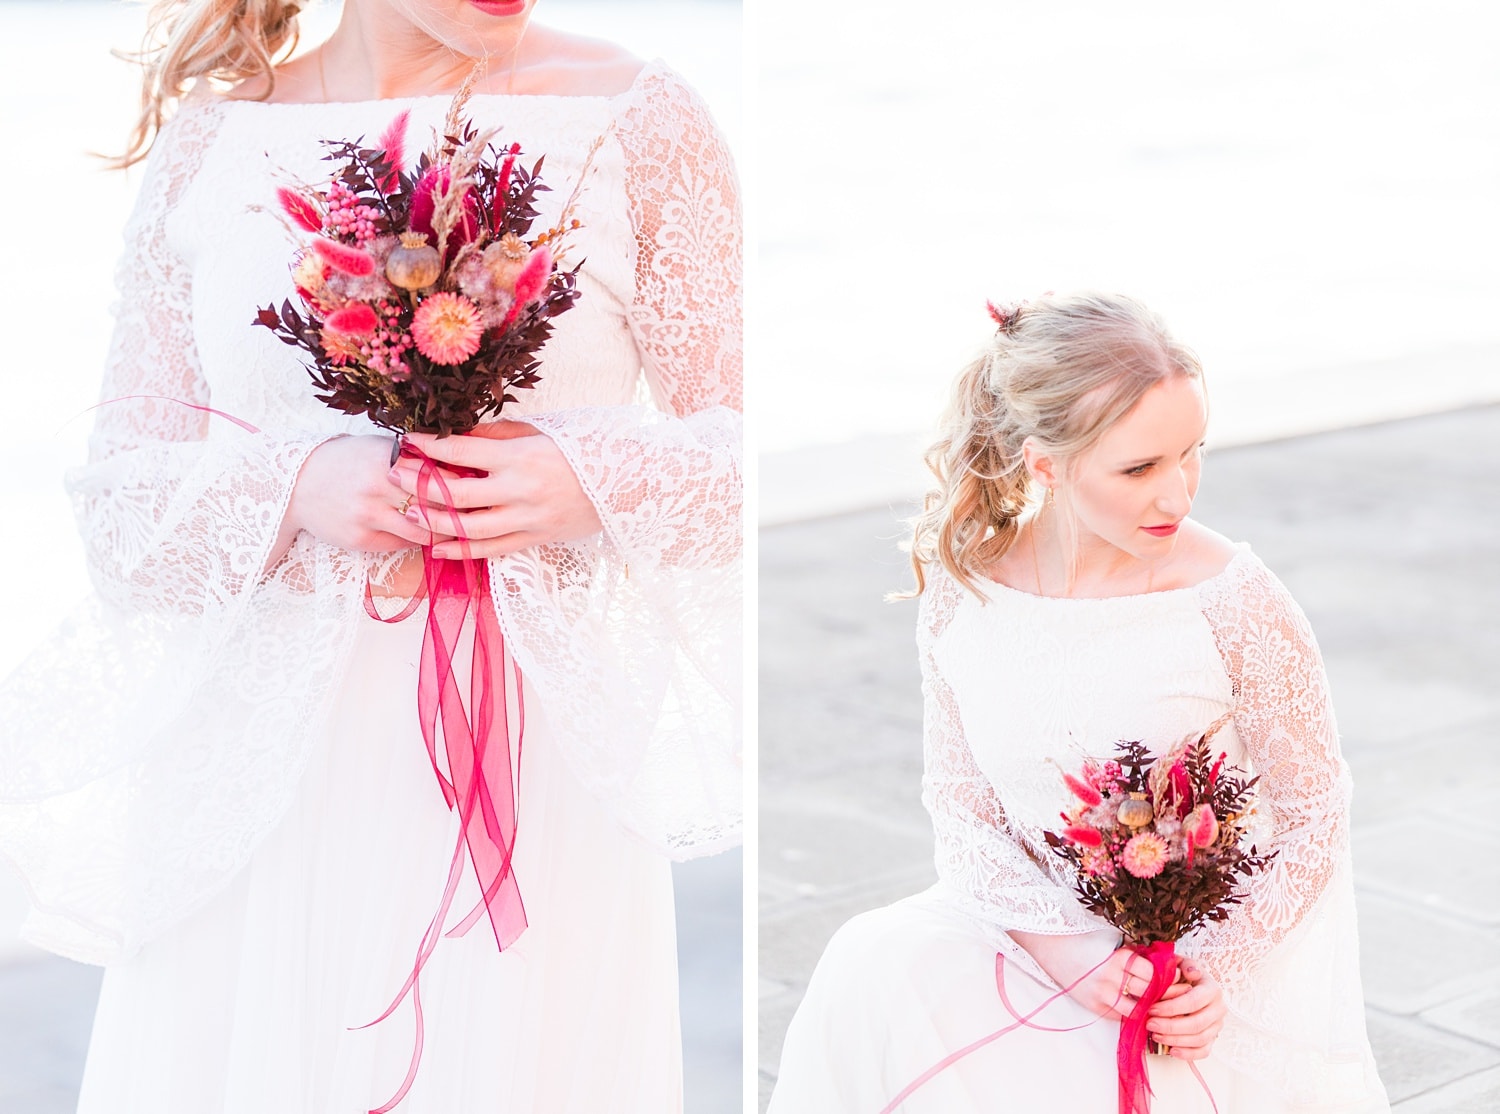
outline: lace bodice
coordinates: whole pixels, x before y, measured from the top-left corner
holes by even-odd
[[[320,138],[375,137],[408,106],[413,156],[443,117],[449,97],[342,104],[267,104],[226,100],[193,95],[158,137],[125,238],[116,326],[88,463],[69,477],[98,599],[0,690],[6,733],[0,755],[10,800],[0,806],[0,847],[23,870],[36,905],[31,938],[82,959],[105,958],[128,950],[213,895],[286,808],[341,671],[372,560],[299,536],[286,560],[264,571],[301,462],[327,437],[374,429],[317,402],[297,352],[250,323],[258,306],[293,297],[289,268],[297,241],[276,213],[274,189],[285,173],[317,185],[328,178]],[[740,216],[731,157],[700,100],[668,68],[652,63],[620,97],[475,96],[469,114],[544,163],[539,228],[560,209],[598,136],[605,136],[581,195],[569,262],[584,260],[578,305],[561,317],[543,355],[542,382],[511,409],[558,443],[598,508],[605,532],[583,542],[538,547],[491,563],[494,594],[508,642],[580,776],[635,834],[676,855],[712,850],[737,839],[740,489]],[[253,433],[195,407],[211,407],[255,428]]]
[[[1251,880],[1246,901],[1228,920],[1207,926],[1179,945],[1179,952],[1199,957],[1224,987],[1232,1015],[1215,1053],[1279,1081],[1289,1096],[1316,1096],[1335,1072],[1369,1067],[1357,963],[1348,840],[1349,774],[1339,750],[1322,662],[1306,619],[1281,584],[1242,546],[1221,573],[1192,588],[1108,599],[1046,599],[985,581],[977,597],[939,569],[923,596],[918,636],[926,707],[924,801],[934,821],[939,878],[952,900],[1000,934],[996,941],[1037,974],[1046,977],[1002,933],[1080,934],[1109,927],[1078,902],[1065,864],[1041,838],[1069,803],[1060,770],[1076,771],[1084,757],[1108,758],[1119,740],[1141,740],[1159,755],[1227,717],[1213,744],[1262,779],[1252,837],[1260,848],[1278,852],[1272,868]]]

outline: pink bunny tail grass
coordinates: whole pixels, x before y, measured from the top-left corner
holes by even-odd
[[[329,314],[324,321],[325,326],[339,333],[350,336],[363,336],[374,332],[380,325],[379,317],[369,305],[362,303],[356,303]]]
[[[374,259],[367,253],[359,249],[325,238],[320,237],[312,242],[312,247],[315,253],[333,268],[345,274],[355,277],[363,277],[372,274],[375,268]]]
[[[515,282],[514,301],[507,318],[507,324],[514,320],[525,307],[541,297],[551,277],[553,266],[553,258],[549,248],[544,244],[533,248]]]
[[[399,185],[401,168],[405,159],[405,139],[410,117],[409,109],[398,114],[378,140],[386,161],[391,165],[391,172],[380,184],[381,188],[389,193]]]
[[[304,195],[288,187],[277,187],[276,195],[284,212],[300,227],[307,231],[314,232],[322,231],[323,215],[319,207]]]
[[[519,143],[512,143],[508,149],[497,180],[492,215],[492,227],[498,235],[501,228],[507,203],[509,186],[515,162],[521,151]]]
[[[1082,826],[1070,826],[1064,829],[1064,836],[1073,843],[1092,848],[1098,848],[1102,846],[1103,840],[1101,833],[1093,828]]]
[[[1064,773],[1064,780],[1068,787],[1079,800],[1088,807],[1093,807],[1102,803],[1102,795],[1095,789],[1083,781],[1069,774]]]

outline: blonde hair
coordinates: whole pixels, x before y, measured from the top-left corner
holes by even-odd
[[[1046,455],[1067,462],[1086,452],[1155,385],[1174,376],[1202,377],[1197,355],[1171,337],[1160,317],[1132,298],[1117,295],[1085,293],[1044,298],[993,312],[1000,327],[984,352],[963,370],[941,425],[941,437],[924,456],[937,481],[914,522],[910,550],[919,593],[925,588],[925,565],[938,560],[964,586],[975,591],[974,576],[1000,559],[1016,541],[1019,519],[1037,500],[1021,447],[1028,438]]]
[[[119,56],[142,66],[141,111],[123,154],[109,161],[116,168],[125,168],[145,158],[173,105],[194,83],[203,80],[231,84],[254,78],[265,80],[260,99],[268,98],[275,86],[273,67],[281,55],[296,49],[299,15],[308,0],[156,0],[147,16],[147,29],[141,51]]]

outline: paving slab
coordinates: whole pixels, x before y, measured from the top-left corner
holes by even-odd
[[[1403,1102],[1393,1108],[1394,1114],[1493,1114],[1500,1109],[1500,1068],[1493,1068],[1471,1074],[1439,1088],[1427,1092],[1407,1102]]]
[[[1500,797],[1500,583],[1500,407],[1484,407],[1209,452],[1194,516],[1233,539],[1249,541],[1307,611],[1326,659],[1346,757],[1355,775],[1353,835],[1362,960],[1376,1059],[1401,1111],[1500,1110],[1496,1058],[1500,1049],[1500,933],[1494,894],[1500,890],[1500,823],[1484,806]],[[763,1108],[772,1087],[786,1025],[827,937],[848,917],[921,888],[931,876],[931,834],[917,797],[921,765],[921,701],[913,640],[914,604],[885,602],[886,593],[910,585],[910,575],[897,545],[914,502],[762,528],[760,539],[761,880],[759,1089]],[[902,891],[893,864],[928,858]],[[841,885],[828,873],[842,862],[849,874]]]
[[[1406,1019],[1371,1010],[1367,1019],[1369,1035],[1391,1103],[1431,1092],[1472,1074],[1500,1063],[1500,1049],[1446,1034]]]

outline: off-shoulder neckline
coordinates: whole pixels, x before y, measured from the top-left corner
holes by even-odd
[[[529,94],[486,92],[475,92],[471,100],[488,102],[503,101],[534,102],[611,103],[635,93],[649,75],[670,72],[670,68],[659,57],[646,62],[636,74],[627,88],[614,94]],[[390,107],[434,101],[450,101],[455,95],[451,92],[410,96],[347,101],[266,101],[249,98],[214,97],[211,103],[226,105],[255,105],[268,110],[357,108],[385,106]]]
[[[998,596],[1009,596],[1039,602],[1055,602],[1063,604],[1099,604],[1111,602],[1147,600],[1200,592],[1226,577],[1240,564],[1254,555],[1248,543],[1234,543],[1234,552],[1221,570],[1193,584],[1145,592],[1095,597],[1070,597],[1041,595],[1016,588],[991,579],[976,576],[973,581],[987,597],[994,598]]]

